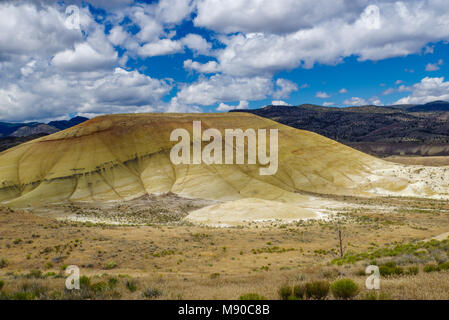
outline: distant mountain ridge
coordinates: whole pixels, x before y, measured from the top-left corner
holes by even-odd
[[[367,153],[379,156],[402,155],[449,155],[449,102],[443,101],[436,101],[420,105],[376,106],[372,105],[356,107],[326,107],[309,104],[305,104],[297,106],[276,106],[270,105],[260,109],[244,110],[234,110],[230,112],[249,112],[296,128],[315,132]]]
[[[50,134],[55,133],[59,131],[64,130],[89,120],[88,118],[78,116],[68,120],[64,120],[52,121],[46,124],[37,122],[19,123],[0,122],[0,152],[25,142]]]
[[[72,127],[85,121],[89,119],[87,118],[78,116],[68,120],[64,120],[52,121],[46,124],[37,122],[17,123],[0,122],[0,137],[5,137],[9,136],[16,137],[22,137],[36,134],[40,134],[44,133],[49,134]]]

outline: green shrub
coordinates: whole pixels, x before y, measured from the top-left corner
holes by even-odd
[[[239,300],[266,300],[266,298],[265,297],[260,295],[256,293],[246,293],[248,294],[241,295],[239,298]]]
[[[278,294],[281,300],[288,300],[291,295],[292,297],[292,287],[288,286],[285,285],[285,286],[280,287],[278,291]]]
[[[439,264],[438,268],[440,269],[438,270],[449,270],[449,262],[444,262],[446,263]]]
[[[80,288],[82,289],[86,289],[90,288],[90,278],[86,276],[81,276],[80,279]]]
[[[429,264],[424,266],[423,271],[426,272],[426,273],[439,271],[439,269],[438,265],[434,264]]]
[[[137,289],[137,282],[134,280],[127,280],[125,283],[125,285],[130,292],[135,292]]]
[[[312,282],[306,283],[305,288],[306,297],[309,299],[319,299],[317,300],[325,299],[329,292],[329,282],[325,281],[316,281]]]
[[[297,299],[303,299],[305,295],[306,289],[304,285],[295,285],[293,288],[293,296]]]
[[[143,292],[143,296],[146,298],[156,298],[162,295],[162,293],[159,289],[155,288],[148,288]]]
[[[4,281],[2,280],[0,280],[0,290],[2,290],[4,286]]]
[[[350,299],[354,297],[358,294],[359,289],[358,286],[353,280],[349,279],[343,279],[335,281],[331,284],[330,289],[333,295],[336,299]]]
[[[38,270],[31,270],[26,276],[26,278],[30,279],[32,278],[39,279],[44,277],[42,273],[42,271]]]
[[[118,283],[118,280],[115,278],[112,278],[108,279],[108,285],[111,289],[115,288]]]
[[[8,265],[8,261],[4,258],[1,258],[0,261],[0,269],[6,267]]]
[[[379,271],[382,276],[398,275],[402,275],[404,272],[403,268],[398,266],[393,262],[388,262],[379,266]]]
[[[112,269],[116,267],[117,267],[117,263],[113,261],[108,261],[110,262],[107,262],[104,268],[105,269],[107,270]]]
[[[37,283],[32,282],[30,283],[26,283],[22,284],[19,290],[8,297],[13,300],[33,300],[38,298],[42,298],[44,297],[47,290],[47,288],[46,288],[41,285]]]
[[[90,288],[93,292],[97,294],[98,293],[107,291],[109,288],[108,284],[105,282],[97,282],[99,283],[92,284],[90,287]]]
[[[412,275],[417,275],[419,272],[419,267],[415,266],[410,266],[409,268],[408,266],[407,274]]]

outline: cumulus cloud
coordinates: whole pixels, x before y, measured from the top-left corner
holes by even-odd
[[[188,35],[184,37],[181,41],[184,45],[193,51],[197,54],[202,54],[206,55],[209,54],[211,49],[212,45],[205,40],[204,38],[199,35],[195,34],[188,34]]]
[[[197,72],[206,74],[211,73],[215,73],[219,72],[219,67],[216,61],[210,61],[206,63],[202,64],[197,62],[190,59],[184,61],[184,68],[190,71],[195,71]]]
[[[274,1],[268,0],[235,0],[231,1],[223,0],[199,0],[197,6],[197,15],[194,21],[195,25],[208,28],[219,32],[226,33],[241,32],[248,33],[255,32],[278,33],[286,33],[296,31],[300,29],[311,27],[317,23],[341,16],[346,16],[352,19],[363,7],[363,1],[337,1],[317,0],[313,1],[279,0]],[[325,6],[326,10],[322,10]]]
[[[320,1],[316,1],[316,6],[324,17],[317,18],[308,28],[299,22],[294,26],[288,26],[288,32],[274,29],[276,24],[282,29],[288,22],[289,12],[296,12],[294,8],[289,7],[289,1],[271,1],[272,5],[251,7],[251,12],[236,10],[244,5],[239,1],[232,3],[211,0],[200,2],[195,24],[223,32],[242,32],[219,37],[225,48],[216,51],[215,55],[223,72],[234,75],[243,76],[271,74],[298,67],[311,68],[316,63],[333,65],[342,62],[344,57],[355,55],[361,60],[378,60],[417,53],[428,43],[449,38],[449,3],[440,1],[414,1],[402,2],[380,1],[376,3],[379,10],[379,28],[367,23],[366,13],[367,1],[337,1],[330,5],[326,0],[326,10],[322,10]],[[279,15],[277,23],[266,23],[271,14]],[[290,1],[299,7],[304,7],[296,1]],[[313,9],[306,9],[313,16]],[[342,9],[348,14],[340,14]],[[328,13],[334,18],[329,20]],[[260,18],[261,23],[254,23]],[[295,18],[290,20],[303,21]],[[279,10],[273,10],[274,5]]]
[[[68,49],[57,53],[52,60],[52,64],[57,67],[70,71],[82,71],[91,72],[100,69],[105,69],[110,68],[116,64],[118,60],[118,54],[107,40],[105,35],[102,30],[96,30],[93,34],[89,36],[86,42],[77,43],[74,45],[74,49]]]
[[[340,94],[344,94],[348,92],[347,89],[343,88],[340,90],[339,91]]]
[[[208,78],[202,77],[194,83],[182,86],[176,97],[180,103],[201,105],[205,106],[223,102],[261,100],[270,96],[277,99],[282,98],[287,98],[291,92],[297,90],[297,85],[288,80],[280,78],[276,80],[275,85],[270,77],[234,77],[227,75],[217,74]]]
[[[425,68],[425,71],[429,72],[433,71],[437,71],[440,70],[440,66],[444,64],[443,60],[441,58],[437,63],[431,64],[433,63],[428,63]]]
[[[434,78],[428,77],[424,77],[420,82],[415,84],[408,89],[412,92],[409,96],[400,99],[394,104],[421,104],[426,103],[437,100],[449,100],[449,82],[444,81],[444,77]]]
[[[320,92],[317,92],[315,96],[318,98],[325,99],[329,98],[331,96],[328,93],[319,91]]]
[[[352,106],[356,106],[373,105],[382,106],[383,104],[381,100],[377,97],[371,97],[371,98],[367,100],[363,98],[357,97],[353,97],[349,99],[348,99],[343,102],[344,105]]]
[[[248,101],[240,101],[238,105],[237,106],[229,105],[228,105],[224,103],[220,103],[218,107],[215,109],[218,111],[225,111],[234,110],[239,109],[237,110],[243,109],[247,109],[249,104],[248,105]]]
[[[273,98],[278,99],[284,98],[288,98],[292,92],[297,91],[298,91],[298,87],[297,84],[289,80],[280,78],[276,80],[276,84],[277,88],[275,92],[272,93]]]
[[[201,78],[197,81],[191,84],[183,86],[177,94],[178,102],[195,105],[194,104],[206,106],[222,102],[261,100],[266,98],[271,93],[273,93],[273,84],[271,79],[266,77],[240,78],[217,74],[219,75],[214,75],[209,78]]]
[[[277,106],[290,106],[292,105],[282,100],[273,100],[271,103],[272,105]]]
[[[332,106],[336,103],[332,102],[325,102],[324,101],[323,106],[328,107],[328,106]]]
[[[178,41],[174,41],[170,39],[162,39],[155,42],[148,43],[138,49],[139,56],[148,57],[166,55],[181,52],[183,51],[183,47],[182,43]]]
[[[19,81],[0,89],[0,118],[15,121],[30,119],[55,118],[65,116],[75,110],[79,113],[101,114],[105,113],[132,112],[165,111],[159,100],[171,90],[172,85],[166,81],[153,79],[136,71],[127,71],[117,67],[113,72],[95,79],[81,79],[59,74],[47,74],[43,79],[41,73],[33,73],[30,79]]]

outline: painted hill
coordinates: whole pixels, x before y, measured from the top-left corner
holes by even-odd
[[[69,201],[101,201],[131,199],[147,194],[172,192],[181,196],[224,201],[244,200],[253,207],[258,203],[260,208],[265,208],[258,199],[293,204],[306,203],[310,198],[297,193],[303,191],[321,193],[360,195],[392,194],[398,195],[438,196],[447,194],[447,183],[449,176],[442,177],[439,183],[423,183],[426,171],[420,170],[421,177],[415,181],[407,175],[410,169],[377,159],[314,133],[296,129],[254,115],[243,113],[220,114],[133,114],[100,116],[63,131],[25,143],[0,153],[0,201],[7,205],[20,207],[41,205],[52,202]],[[216,128],[223,133],[226,128],[279,129],[279,169],[274,176],[259,176],[259,165],[173,165],[169,158],[170,149],[176,143],[169,140],[172,130],[183,127],[191,133],[193,120],[201,120],[204,128]]]

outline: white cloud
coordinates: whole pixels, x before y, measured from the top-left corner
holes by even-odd
[[[238,101],[260,100],[264,99],[269,95],[273,93],[273,84],[271,79],[265,77],[239,78],[218,74],[220,75],[214,75],[209,78],[201,78],[197,81],[191,84],[183,86],[177,94],[177,98],[180,103],[203,105],[212,105],[216,103]]]
[[[276,80],[276,85],[278,88],[272,95],[274,99],[288,98],[293,91],[298,91],[298,86],[293,82],[289,80],[280,78]]]
[[[425,71],[429,72],[436,71],[440,70],[440,66],[444,64],[443,60],[441,58],[437,63],[431,64],[433,63],[428,63],[426,66]]]
[[[340,94],[344,94],[348,92],[347,89],[343,88],[339,91]]]
[[[322,105],[326,107],[331,106],[332,106],[336,103],[332,102],[324,102]]]
[[[120,45],[124,43],[125,41],[130,35],[125,31],[123,29],[121,26],[114,26],[110,31],[108,38],[111,43],[115,45]]]
[[[308,1],[286,0],[235,0],[231,1],[223,0],[199,0],[197,6],[197,16],[194,21],[195,25],[208,28],[222,33],[245,32],[249,33],[253,32],[284,33],[296,31],[299,29],[311,27],[317,23],[340,16],[354,17],[354,12],[361,10],[360,1],[356,1],[351,7],[346,1],[332,1],[322,0]]]
[[[401,84],[402,83],[404,82],[401,80],[396,80],[395,83],[397,85]]]
[[[425,77],[420,82],[413,85],[408,89],[412,92],[412,94],[399,100],[394,104],[420,104],[429,102],[437,100],[449,100],[449,82],[444,82],[444,77],[434,78],[429,77]]]
[[[424,54],[433,54],[434,52],[434,47],[432,46],[425,46],[424,50]]]
[[[318,98],[325,99],[329,98],[331,96],[328,93],[319,91],[320,92],[317,92],[315,96]]]
[[[273,74],[298,67],[310,68],[316,63],[332,65],[342,62],[344,57],[355,55],[361,60],[379,60],[421,52],[423,47],[430,42],[434,42],[449,38],[449,2],[437,1],[418,1],[396,2],[384,0],[376,2],[380,16],[379,28],[374,28],[369,25],[363,13],[368,3],[364,0],[347,1],[325,2],[326,10],[322,10],[322,4],[319,0],[307,5],[293,1],[270,1],[270,5],[261,0],[258,5],[250,6],[240,1],[229,1],[203,0],[198,4],[198,15],[194,22],[198,25],[204,26],[223,32],[239,31],[244,32],[218,37],[226,47],[215,51],[214,55],[218,61],[223,72],[231,75],[244,76]],[[298,10],[306,9],[311,14],[302,19],[297,19]],[[311,17],[315,17],[312,24],[303,22]],[[295,15],[295,19],[288,19],[291,13]]]
[[[276,106],[290,106],[292,105],[282,100],[273,100],[271,103],[271,105]]]
[[[215,109],[218,111],[226,111],[238,109],[247,109],[249,104],[248,105],[248,101],[240,101],[238,105],[236,106],[228,105],[224,103],[220,103],[218,107]]]
[[[362,98],[358,97],[353,97],[350,99],[348,99],[343,102],[344,105],[353,106],[359,106],[366,105],[368,104],[366,100]]]
[[[172,87],[168,82],[154,79],[134,71],[127,71],[118,67],[113,72],[95,79],[82,79],[65,74],[48,74],[44,77],[39,73],[34,73],[26,79],[14,83],[0,89],[0,118],[15,121],[20,121],[28,119],[44,119],[62,117],[72,112],[96,114],[124,112],[164,111],[165,107],[159,99],[168,94]]]
[[[356,106],[373,105],[382,106],[383,104],[381,100],[377,97],[373,97],[367,100],[363,98],[357,97],[353,97],[350,99],[348,99],[343,102],[344,105],[352,106]]]
[[[165,23],[176,24],[181,22],[188,17],[194,8],[193,1],[191,0],[160,0],[157,5],[155,12],[155,16],[163,22]]]
[[[205,40],[204,38],[199,35],[195,34],[188,34],[188,35],[184,37],[181,41],[184,45],[193,51],[198,54],[201,54],[208,55],[210,52],[212,45]]]
[[[96,30],[93,34],[89,36],[86,42],[78,43],[74,44],[74,49],[68,49],[57,53],[52,60],[52,64],[57,67],[70,71],[82,71],[91,72],[100,69],[106,69],[111,68],[118,62],[118,54],[107,40],[102,30]]]
[[[183,47],[182,43],[178,41],[174,41],[170,39],[162,39],[155,42],[148,43],[138,49],[138,54],[143,57],[148,57],[166,55],[171,54],[178,53],[183,51]]]
[[[184,68],[191,71],[196,71],[198,72],[207,74],[208,73],[215,73],[219,72],[219,67],[216,61],[210,61],[206,63],[202,64],[197,62],[195,62],[190,59],[189,59],[185,61],[184,62]]]

